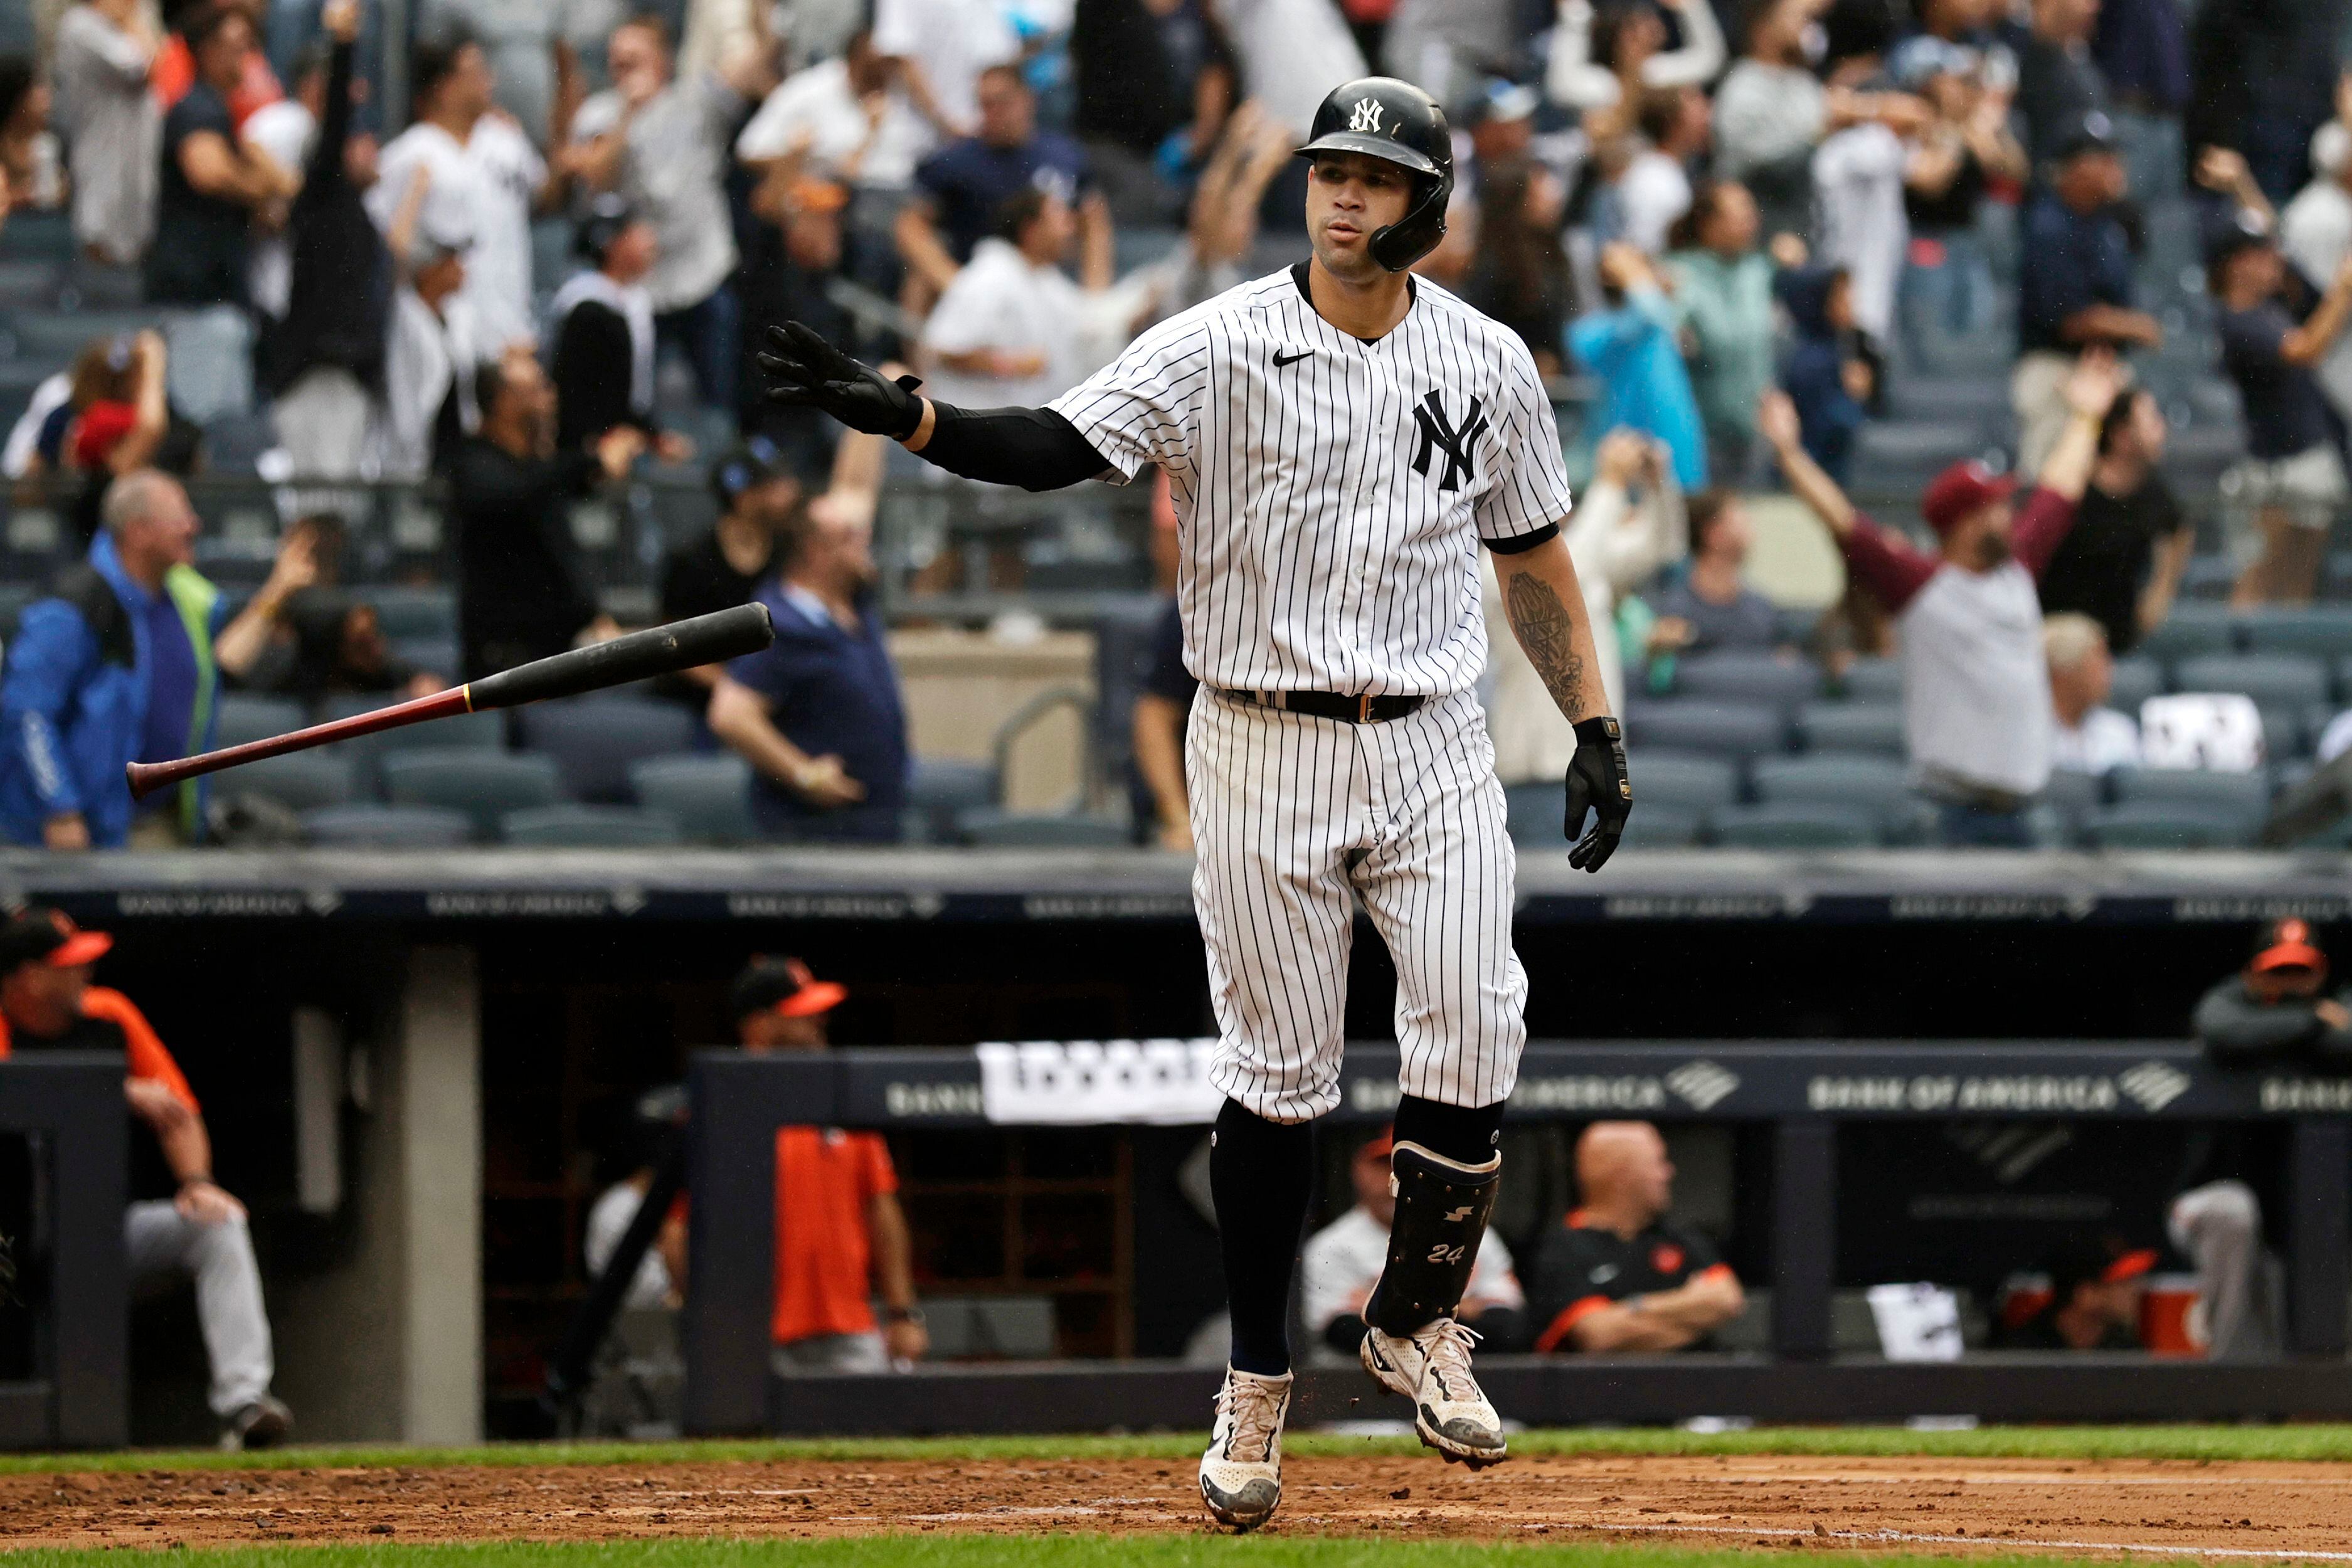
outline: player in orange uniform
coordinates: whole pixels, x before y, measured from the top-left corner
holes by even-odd
[[[47,1048],[121,1052],[126,1064],[125,1096],[131,1115],[153,1134],[133,1142],[132,1200],[125,1214],[126,1244],[133,1282],[169,1272],[192,1276],[212,1374],[210,1400],[229,1447],[263,1447],[283,1441],[291,1426],[291,1412],[270,1393],[274,1350],[244,1205],[213,1179],[211,1146],[200,1106],[174,1059],[137,1006],[120,992],[89,984],[93,965],[113,944],[105,933],[79,931],[58,910],[32,907],[0,925],[0,1058]]]

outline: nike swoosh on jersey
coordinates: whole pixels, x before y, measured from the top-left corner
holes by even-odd
[[[1278,351],[1273,355],[1273,364],[1277,367],[1283,367],[1311,356],[1314,351],[1308,350],[1297,352],[1286,355]]]

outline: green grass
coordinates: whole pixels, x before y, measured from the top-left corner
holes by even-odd
[[[1470,1568],[1492,1563],[1512,1568],[1756,1568],[1753,1553],[1600,1544],[1496,1544],[1447,1541],[1388,1541],[1282,1536],[982,1536],[938,1533],[890,1535],[802,1542],[667,1541],[570,1544],[516,1542],[457,1545],[279,1545],[202,1549],[204,1568]],[[11,1568],[121,1568],[125,1552],[37,1549],[0,1554]],[[1838,1568],[1917,1568],[1921,1558],[1839,1552]],[[2048,1568],[2065,1560],[2048,1557],[1969,1557],[1967,1568]],[[183,1559],[198,1553],[150,1549]]]
[[[500,1444],[462,1448],[381,1447],[299,1447],[247,1455],[207,1450],[0,1456],[0,1474],[196,1468],[312,1468],[365,1467],[628,1465],[816,1459],[1007,1460],[1139,1458],[1181,1459],[1196,1457],[1205,1435],[1186,1433],[1128,1436],[1045,1436],[567,1444]],[[1513,1450],[1519,1455],[1809,1455],[1812,1456],[2352,1461],[2352,1425],[2250,1426],[2185,1426],[1988,1427],[1967,1431],[1915,1432],[1897,1427],[1787,1427],[1706,1435],[1658,1429],[1533,1431],[1513,1436]],[[1304,1432],[1285,1436],[1286,1452],[1307,1456],[1412,1455],[1422,1451],[1412,1437],[1362,1437]]]

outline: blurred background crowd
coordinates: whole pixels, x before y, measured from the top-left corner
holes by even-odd
[[[8,507],[0,537],[0,830],[18,843],[654,843],[803,838],[1187,847],[1180,734],[1192,690],[1166,598],[1176,556],[1166,490],[987,493],[761,398],[750,362],[763,328],[792,319],[961,405],[1042,404],[1108,361],[1142,327],[1304,254],[1297,142],[1330,85],[1377,69],[1420,83],[1448,107],[1460,173],[1446,240],[1418,269],[1512,327],[1549,377],[1581,498],[1569,533],[1635,752],[1636,845],[2219,847],[2335,834],[2352,662],[2352,549],[2339,549],[2352,375],[2352,103],[2339,0],[36,0],[1,18],[0,407]],[[112,781],[121,765],[383,702],[638,624],[766,599],[783,630],[772,653],[639,694],[248,771],[137,813]],[[1559,746],[1504,636],[1487,681],[1506,784],[1527,786],[1526,843],[1547,843]]]

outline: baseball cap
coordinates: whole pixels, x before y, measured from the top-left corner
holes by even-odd
[[[840,1005],[849,994],[840,984],[817,980],[803,962],[795,958],[755,960],[736,981],[732,992],[732,1017],[739,1020],[764,1011],[793,1018],[819,1016]]]
[[[2105,113],[2091,110],[2065,129],[2057,144],[2056,156],[2061,163],[2088,152],[2115,153],[2120,151],[2113,121]]]
[[[48,907],[30,906],[0,925],[0,974],[7,973],[28,963],[42,962],[52,967],[69,967],[91,963],[110,950],[114,940],[108,933],[82,931],[61,911]]]
[[[2250,973],[2263,973],[2288,968],[2308,968],[2325,976],[2329,963],[2324,952],[2316,947],[2308,922],[2299,918],[2286,918],[2273,922],[2263,931],[2249,966]]]
[[[2274,241],[2271,226],[2258,213],[2234,207],[2207,225],[2203,238],[2205,260],[2209,269],[2243,250],[2269,246]]]
[[[2138,1279],[2152,1271],[2160,1258],[2158,1253],[2150,1247],[2118,1251],[2103,1238],[2092,1236],[2071,1236],[2051,1250],[2044,1266],[2051,1282],[2053,1305],[2064,1306],[2081,1283],[2114,1284]]]
[[[2017,488],[2014,475],[1997,474],[1980,461],[1970,459],[1950,464],[1929,484],[1919,503],[1923,518],[1940,539],[1967,518],[1986,506],[2009,499]]]
[[[730,510],[743,494],[774,479],[787,478],[800,480],[803,476],[772,440],[757,434],[730,450],[713,464],[709,476],[711,490],[722,510]]]
[[[574,235],[574,253],[593,265],[601,267],[607,251],[637,217],[634,209],[625,196],[609,193],[595,197],[582,218]]]
[[[1392,1125],[1384,1128],[1372,1139],[1356,1151],[1355,1159],[1360,1162],[1387,1162],[1392,1154],[1394,1146]]]
[[[1975,51],[1929,34],[1921,34],[1898,46],[1888,58],[1888,75],[1905,90],[1916,91],[1938,75],[1966,76],[1976,70],[1979,60]]]
[[[1502,79],[1489,79],[1471,104],[1466,119],[1470,125],[1516,122],[1531,117],[1541,104],[1543,95],[1533,87]]]

